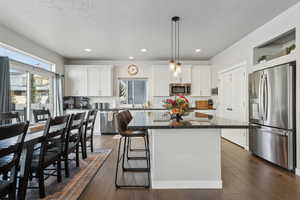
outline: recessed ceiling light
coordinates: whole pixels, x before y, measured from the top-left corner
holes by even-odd
[[[195,49],[196,54],[197,53],[201,52],[201,49]]]
[[[129,56],[129,59],[132,60],[135,58],[133,56]]]
[[[85,49],[84,50],[84,51],[89,52],[93,51],[91,50],[93,49],[87,48]]]
[[[139,50],[142,52],[147,52],[147,49],[143,48]]]

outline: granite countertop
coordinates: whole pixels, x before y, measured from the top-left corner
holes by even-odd
[[[249,128],[248,122],[235,121],[210,115],[204,114],[200,112],[190,112],[188,116],[184,116],[182,121],[178,122],[170,120],[169,114],[161,112],[139,112],[135,114],[133,120],[129,123],[128,128],[132,130],[151,129],[169,129],[204,128],[220,128],[225,129],[223,128],[234,129],[245,129]]]
[[[113,108],[99,109],[101,111],[112,111],[127,110],[151,110],[149,111],[154,110],[168,110],[165,108],[161,108],[163,107],[157,108],[124,108],[120,107],[122,108]],[[216,110],[215,108],[209,109],[201,109],[193,107],[189,109],[194,110]]]

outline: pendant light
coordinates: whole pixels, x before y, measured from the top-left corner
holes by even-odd
[[[180,62],[179,63],[180,58],[179,43],[179,25],[180,17],[176,16],[173,16],[171,20],[171,58],[169,62],[169,67],[172,72],[173,72],[175,77],[176,77],[181,73],[182,69],[181,70],[182,66]]]

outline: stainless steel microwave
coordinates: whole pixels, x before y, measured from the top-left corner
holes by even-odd
[[[170,84],[169,87],[170,96],[180,95],[184,95],[186,96],[191,94],[191,84],[189,83],[172,83],[174,84]]]

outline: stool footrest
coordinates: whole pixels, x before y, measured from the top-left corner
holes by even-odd
[[[123,171],[126,172],[150,172],[150,169],[148,168],[123,168]]]

